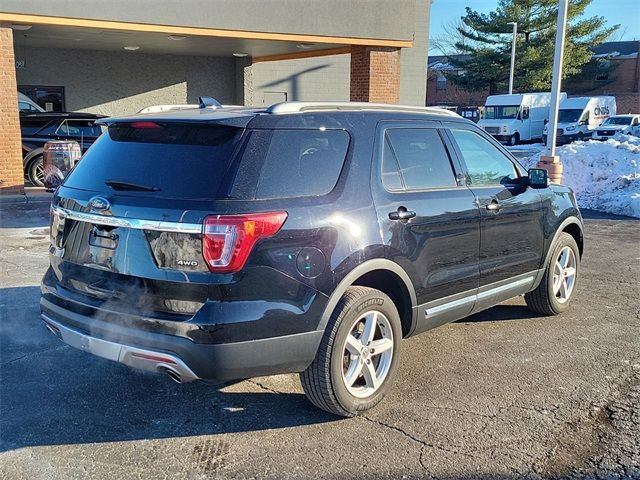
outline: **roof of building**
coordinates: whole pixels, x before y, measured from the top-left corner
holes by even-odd
[[[441,71],[446,70],[457,70],[461,68],[456,66],[451,63],[453,61],[464,61],[468,60],[472,57],[467,54],[453,54],[451,55],[430,55],[428,58],[428,63],[427,65],[428,69]]]
[[[640,40],[633,40],[629,41],[625,41],[605,42],[590,48],[596,58],[606,57],[623,58],[637,58],[640,47]]]

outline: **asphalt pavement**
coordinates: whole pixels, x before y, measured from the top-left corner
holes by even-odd
[[[305,400],[295,374],[258,378],[217,387],[200,383],[177,385],[165,378],[139,372],[67,347],[42,327],[38,310],[39,282],[47,266],[47,202],[0,204],[0,479],[65,479],[358,478],[514,479],[519,478],[640,478],[640,220],[588,213],[582,274],[571,309],[560,317],[544,318],[527,311],[521,297],[472,317],[403,341],[398,381],[382,404],[362,417],[344,420],[319,411]]]

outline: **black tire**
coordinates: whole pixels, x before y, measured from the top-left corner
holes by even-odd
[[[577,136],[577,140],[580,141],[584,141],[584,137],[585,138],[583,133],[581,132],[579,132]]]
[[[44,185],[43,160],[43,156],[40,155],[32,159],[29,163],[27,169],[27,177],[31,184],[37,187],[43,187]]]
[[[399,361],[399,346],[402,335],[401,321],[396,307],[390,298],[382,292],[372,288],[355,286],[348,289],[338,303],[328,323],[314,362],[299,376],[306,396],[314,405],[328,412],[345,417],[351,417],[371,409],[383,399],[392,386]],[[359,398],[349,392],[343,378],[344,353],[343,346],[354,324],[367,313],[375,310],[383,314],[389,322],[393,335],[393,347],[390,366],[384,380],[371,395],[365,398]]]
[[[580,270],[580,255],[578,247],[574,238],[570,234],[562,232],[554,246],[546,266],[544,275],[538,287],[534,290],[525,294],[525,300],[528,308],[534,312],[549,316],[558,315],[567,309],[574,295],[579,278]],[[554,276],[553,274],[556,261],[560,253],[565,247],[569,247],[573,252],[575,259],[575,281],[569,298],[562,304],[558,299],[554,291]]]
[[[514,133],[509,139],[509,146],[514,146],[518,144],[519,142],[519,135],[518,133]]]

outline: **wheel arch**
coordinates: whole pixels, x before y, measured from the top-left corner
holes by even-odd
[[[340,299],[350,286],[365,286],[377,289],[383,292],[393,300],[400,314],[403,337],[409,336],[415,328],[416,324],[417,301],[414,287],[408,274],[400,265],[387,259],[378,258],[369,260],[359,265],[347,274],[339,283],[331,295],[323,313],[319,328],[324,330],[331,315]]]
[[[575,216],[569,216],[556,227],[554,235],[548,247],[544,258],[544,262],[539,270],[534,283],[534,287],[536,289],[542,279],[545,270],[559,237],[563,233],[569,233],[575,240],[579,250],[580,257],[582,258],[584,246],[583,233],[584,229],[582,220]]]
[[[27,167],[31,162],[32,161],[39,156],[43,155],[43,151],[44,151],[43,147],[39,147],[31,150],[24,156],[23,163],[24,168],[28,168]]]

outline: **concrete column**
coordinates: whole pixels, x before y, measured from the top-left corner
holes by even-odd
[[[24,177],[22,159],[21,137],[17,95],[17,88],[13,42],[13,33],[10,24],[0,23],[0,193],[24,193]]]
[[[398,103],[400,96],[400,49],[396,48],[383,47],[351,46],[350,92],[350,101],[388,103]]]

